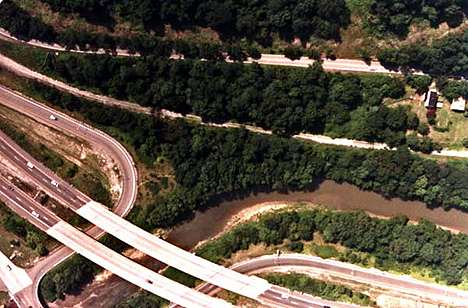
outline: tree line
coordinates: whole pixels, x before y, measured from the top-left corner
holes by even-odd
[[[468,29],[462,32],[450,34],[429,44],[423,44],[419,42],[407,44],[397,48],[387,48],[382,50],[378,55],[379,61],[386,67],[392,69],[399,69],[406,70],[411,69],[420,70],[428,74],[436,76],[444,76],[459,77],[468,75],[468,62],[466,59],[468,40]]]
[[[353,303],[359,305],[377,307],[375,301],[371,300],[369,296],[363,293],[356,291],[349,287],[338,284],[328,282],[310,277],[309,275],[295,272],[289,272],[287,273],[269,273],[262,275],[262,278],[266,279],[269,283],[297,291],[304,292],[330,300]]]
[[[104,1],[98,0],[82,1],[41,0],[49,5],[56,11],[77,13],[86,18],[90,13],[95,14],[104,13],[101,20],[108,16],[107,21],[115,17],[128,22],[137,27],[141,27],[147,30],[160,30],[163,26],[168,24],[177,29],[191,29],[195,27],[209,27],[217,31],[224,40],[232,40],[242,38],[256,41],[266,46],[271,45],[274,34],[290,41],[294,37],[299,37],[304,40],[308,40],[311,36],[328,39],[337,39],[341,28],[346,27],[350,22],[350,13],[344,0],[327,1],[323,0],[294,0],[290,1],[282,0],[240,1],[221,0],[203,1],[198,0],[190,1],[175,1],[167,0]]]
[[[407,35],[409,30],[409,26],[414,22],[420,20],[425,20],[429,22],[432,27],[436,27],[446,21],[450,27],[457,27],[462,23],[467,13],[466,1],[462,0],[447,0],[435,1],[413,0],[373,0],[370,5],[370,13],[375,17],[370,24],[381,33],[392,33],[403,37]]]
[[[400,98],[405,94],[404,83],[399,78],[381,75],[360,76],[326,73],[318,63],[305,69],[301,68],[288,68],[264,67],[254,63],[249,65],[220,62],[188,60],[180,61],[151,57],[139,59],[117,58],[107,56],[62,54],[49,60],[45,69],[46,73],[62,78],[70,83],[117,98],[132,101],[145,106],[153,107],[157,110],[162,108],[185,114],[190,113],[201,116],[204,121],[220,123],[233,120],[245,124],[252,124],[266,129],[270,129],[275,133],[288,136],[303,132],[326,134],[336,137],[345,137],[374,142],[384,142],[392,147],[405,144],[406,140],[405,134],[408,129],[415,130],[419,124],[418,118],[406,107],[389,108],[382,103],[385,97]],[[427,146],[413,149],[428,152],[439,148],[426,137],[424,141]]]
[[[118,49],[126,50],[131,54],[138,53],[143,56],[152,55],[163,57],[169,57],[174,53],[185,56],[183,58],[199,58],[213,60],[223,60],[226,58],[236,61],[243,61],[250,57],[254,59],[260,58],[260,52],[254,46],[242,47],[237,43],[232,43],[222,44],[214,42],[198,42],[181,39],[177,39],[171,40],[144,33],[130,36],[116,36],[105,33],[95,33],[80,31],[73,28],[68,28],[62,31],[56,31],[49,25],[42,22],[39,18],[31,16],[29,13],[18,6],[11,0],[5,0],[0,7],[0,27],[6,29],[14,36],[23,40],[28,41],[33,39],[48,43],[56,43],[69,50],[95,51],[101,49],[110,54],[115,54]]]
[[[327,243],[338,243],[356,252],[368,253],[375,257],[377,266],[387,270],[392,264],[424,267],[430,269],[435,278],[450,284],[458,284],[467,278],[468,260],[466,256],[468,252],[468,235],[462,233],[454,234],[440,228],[428,221],[422,220],[417,224],[409,224],[407,217],[396,217],[389,219],[372,218],[363,212],[341,212],[325,210],[296,210],[264,214],[255,222],[241,224],[216,240],[207,243],[197,250],[198,255],[214,262],[220,262],[223,258],[228,258],[237,251],[247,249],[250,245],[262,243],[269,245],[281,244],[285,239],[294,242],[303,240],[308,241],[312,240],[314,232],[319,232]]]

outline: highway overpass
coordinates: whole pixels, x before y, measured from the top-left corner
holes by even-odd
[[[0,176],[0,199],[6,203],[11,209],[60,242],[107,270],[136,285],[154,294],[185,307],[209,308],[214,307],[232,307],[232,305],[222,300],[204,294],[173,281],[142,266],[107,247],[63,221],[49,210],[20,190],[14,187],[4,178]],[[5,283],[13,296],[17,294],[30,285],[31,281],[25,272],[8,264],[11,268],[10,275]],[[3,278],[3,266],[0,270]],[[5,260],[0,259],[0,266]]]
[[[23,176],[31,179],[35,184],[60,202],[105,231],[143,252],[167,264],[202,280],[252,299],[263,301],[265,295],[278,303],[293,300],[285,290],[278,290],[262,279],[255,277],[249,277],[210,262],[172,245],[149,233],[135,226],[111,212],[103,206],[93,201],[88,197],[58,177],[13,142],[4,134],[0,132],[0,154],[9,160],[19,171]],[[69,117],[60,114],[50,125],[57,126],[65,125],[65,130],[69,130],[68,125]],[[86,128],[85,123],[77,126],[78,130]],[[31,102],[32,108],[36,108],[37,103]],[[28,167],[28,162],[34,164],[33,168]],[[20,98],[14,99],[24,104]],[[24,113],[28,114],[28,109],[23,109]],[[47,114],[40,113],[45,117]]]
[[[139,228],[108,210],[106,207],[93,201],[88,197],[61,179],[18,146],[2,132],[0,132],[0,155],[4,157],[19,170],[22,175],[29,178],[38,186],[51,196],[92,223],[110,234],[150,256],[164,263],[205,281],[249,298],[256,299],[263,293],[270,289],[271,285],[263,279],[243,275],[198,257],[163,240],[154,235]],[[28,163],[35,167],[28,167]]]
[[[25,290],[32,287],[32,281],[31,279],[25,270],[17,266],[6,256],[0,252],[0,280],[6,287],[10,296],[19,307],[28,307],[33,306],[33,302],[20,296],[16,295],[19,294]]]

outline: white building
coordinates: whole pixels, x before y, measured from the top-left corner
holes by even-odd
[[[465,111],[466,101],[463,97],[459,97],[455,99],[454,99],[451,104],[450,109],[454,111],[460,111],[464,112]]]

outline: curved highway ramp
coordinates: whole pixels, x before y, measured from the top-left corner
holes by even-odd
[[[232,307],[232,305],[220,299],[214,298],[194,290],[171,280],[140,265],[105,246],[62,220],[49,210],[20,190],[12,187],[6,179],[0,176],[0,198],[14,211],[44,231],[50,236],[107,270],[136,285],[148,291],[172,302],[176,302],[185,307],[209,308],[214,307]],[[16,271],[12,272],[5,283],[13,296],[29,285],[24,283],[30,281],[29,277],[24,277],[24,272]]]
[[[205,281],[254,300],[259,300],[260,295],[271,289],[271,285],[266,280],[241,274],[196,256],[165,241],[156,236],[137,227],[110,211],[104,206],[95,202],[60,178],[13,142],[8,136],[0,131],[0,154],[12,164],[25,176],[29,178],[39,187],[51,196],[95,225],[129,245],[164,263]]]

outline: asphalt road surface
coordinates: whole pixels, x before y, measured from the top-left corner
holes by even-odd
[[[374,269],[363,268],[352,264],[310,256],[295,254],[285,254],[280,256],[274,255],[263,256],[235,264],[230,268],[241,273],[248,274],[281,267],[307,268],[315,270],[319,270],[331,275],[335,274],[348,279],[368,284],[412,296],[416,296],[430,303],[438,303],[455,307],[468,307],[468,292],[432,283],[424,282],[410,277],[395,275]],[[202,292],[213,295],[221,290],[215,286],[206,283],[200,285],[197,289]],[[339,303],[336,303],[330,307],[341,307]],[[262,296],[262,300],[267,298]]]
[[[10,90],[0,85],[0,104],[27,115],[39,122],[63,131],[77,137],[87,140],[94,148],[105,152],[111,156],[123,175],[121,179],[122,183],[122,192],[112,210],[119,216],[125,216],[132,208],[137,196],[138,175],[131,156],[125,148],[109,136],[99,131],[64,114],[37,102],[29,99]],[[23,291],[21,295],[34,300],[34,307],[40,307],[40,301],[38,297],[38,290],[40,281],[45,274],[70,256],[75,252],[67,247],[63,246],[51,252],[48,256],[42,259],[32,268],[28,270],[28,272],[33,281],[33,287]],[[94,238],[98,238],[104,234],[102,230],[94,226],[85,232]],[[54,122],[48,118],[53,113],[58,119]]]
[[[337,60],[339,61],[334,61],[330,64],[324,63],[324,67],[329,66],[325,69],[333,70],[350,71],[357,71],[361,72],[366,71],[370,72],[393,73],[393,72],[386,71],[381,67],[378,66],[381,64],[373,63],[367,67],[362,66],[364,63],[357,63],[363,61],[347,60]],[[292,61],[287,59],[280,55],[263,55],[262,59],[256,62],[264,64],[277,65],[300,66],[307,66],[310,64],[308,59],[304,58],[296,61]],[[81,203],[86,200],[78,197],[73,197],[69,192],[67,186],[64,192],[65,196],[64,196],[62,201],[66,201],[67,197],[69,202],[75,206],[79,207]],[[55,188],[49,187],[50,190]],[[43,173],[42,176],[46,176]]]
[[[31,180],[44,191],[84,218],[88,220],[114,236],[145,253],[169,265],[209,282],[232,291],[254,299],[271,287],[265,280],[254,277],[245,276],[198,257],[163,240],[133,225],[129,222],[112,213],[103,206],[95,202],[61,179],[18,146],[2,132],[0,132],[0,155],[11,162],[23,175]]]
[[[171,280],[140,265],[105,246],[62,220],[49,210],[20,190],[10,186],[7,180],[0,176],[0,198],[14,211],[60,242],[104,268],[138,286],[161,297],[178,302],[185,307],[209,308],[214,307],[233,307],[228,303],[196,291]],[[12,288],[24,281],[32,283],[20,275],[7,279],[7,284],[15,280],[19,281],[9,289],[13,294],[19,293],[24,287]],[[14,275],[12,267],[10,275]]]
[[[369,64],[361,60],[349,59],[338,59],[334,60],[326,59],[322,59],[322,65],[325,70],[331,71],[377,73],[392,74],[401,74],[401,71],[388,70],[377,61],[371,61]],[[262,54],[260,59],[249,59],[243,63],[251,63],[256,62],[263,65],[302,67],[307,67],[313,64],[316,61],[305,57],[295,60],[291,60],[283,55],[279,54]],[[104,54],[105,50],[91,51],[68,50],[56,44],[50,44],[33,40],[28,42],[20,40],[12,36],[5,30],[0,28],[0,39],[46,49],[57,51],[64,51],[91,54]],[[138,52],[132,54],[125,50],[118,49],[115,55],[124,56],[139,56]],[[177,59],[181,58],[180,55],[173,55],[172,58]],[[419,72],[414,72],[417,74],[422,74]],[[225,60],[229,62],[233,61]]]
[[[289,296],[278,293],[267,283],[262,279],[244,276],[209,262],[167,243],[119,218],[105,209],[96,208],[89,198],[68,184],[38,162],[22,149],[16,145],[4,134],[0,133],[0,154],[6,158],[20,170],[23,174],[31,179],[46,192],[75,211],[79,213],[86,209],[96,209],[94,220],[100,218],[107,220],[99,224],[103,229],[150,255],[170,265],[180,269],[209,282],[213,282],[222,287],[251,298],[257,299],[264,294],[268,301],[282,303],[290,301]],[[65,119],[54,113],[56,120],[51,120],[54,124],[61,122]],[[50,113],[44,113],[43,117],[50,116]],[[92,218],[88,214],[85,218]]]

